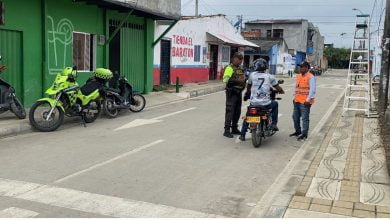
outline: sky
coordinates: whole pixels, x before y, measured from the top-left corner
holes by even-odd
[[[332,43],[337,47],[342,47],[351,48],[352,42],[356,15],[362,13],[372,15],[371,33],[379,29],[383,29],[383,23],[384,9],[386,1],[384,0],[294,0],[296,1],[288,0],[199,0],[199,12],[201,15],[220,14],[225,14],[230,21],[237,22],[237,15],[243,15],[244,22],[247,21],[259,19],[307,19],[320,29],[321,34],[325,37],[325,43]],[[182,4],[182,15],[195,15],[195,0],[181,0]],[[376,41],[378,38],[378,31],[371,36]],[[353,8],[359,9],[361,11],[354,11]]]

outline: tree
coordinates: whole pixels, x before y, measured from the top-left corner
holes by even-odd
[[[329,47],[324,49],[324,56],[327,57],[329,63],[329,67],[333,68],[337,68],[344,69],[349,67],[349,63],[350,59],[351,49],[343,48],[337,48]]]

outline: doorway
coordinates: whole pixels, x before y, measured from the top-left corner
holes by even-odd
[[[114,76],[109,82],[110,87],[115,88],[117,88],[117,83],[120,76],[120,64],[121,66],[120,51],[121,46],[120,33],[116,34],[112,40],[109,45],[109,68],[114,74]],[[112,36],[112,35],[116,29],[116,27],[114,26],[110,26],[109,31],[110,36]]]
[[[210,65],[209,76],[209,80],[215,80],[217,79],[218,67],[218,49],[219,49],[218,45],[210,45]]]
[[[167,40],[161,40],[161,44],[160,71],[160,85],[165,85],[170,84],[170,80],[171,64],[171,41]]]

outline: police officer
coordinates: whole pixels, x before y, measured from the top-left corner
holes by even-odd
[[[242,92],[245,88],[246,84],[245,75],[244,71],[241,66],[244,56],[240,53],[235,53],[232,59],[231,64],[226,67],[224,72],[223,81],[226,85],[226,103],[225,126],[225,131],[223,135],[229,138],[233,138],[233,134],[241,135],[239,134],[241,133],[238,129],[238,122],[241,114],[242,102]]]

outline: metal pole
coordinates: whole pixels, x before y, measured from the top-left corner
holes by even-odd
[[[199,0],[196,0],[195,7],[195,16],[198,17],[199,15]]]
[[[390,27],[389,29],[390,21],[390,0],[386,0],[387,4],[386,8],[386,12],[383,41],[382,63],[382,69],[380,77],[380,81],[378,99],[379,104],[378,109],[379,116],[384,118],[388,103],[389,79],[389,66],[390,44]]]

